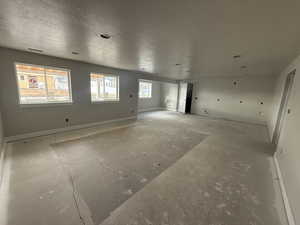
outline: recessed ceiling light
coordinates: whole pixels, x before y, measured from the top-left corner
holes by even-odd
[[[39,49],[29,48],[28,49],[28,50],[33,52],[42,53],[43,51]]]
[[[241,55],[234,55],[233,58],[236,59],[241,58]]]
[[[73,51],[72,54],[75,55],[79,55],[79,52],[77,52]]]
[[[105,34],[98,34],[97,36],[102,38],[105,39],[109,39],[112,37],[108,34],[104,33]]]

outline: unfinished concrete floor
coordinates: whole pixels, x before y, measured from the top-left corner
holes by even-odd
[[[184,115],[173,112],[160,111],[140,114],[138,121],[130,121],[37,138],[9,144],[6,152],[4,173],[0,196],[0,225],[30,225],[34,224],[45,225],[91,225],[125,225],[129,224],[144,225],[262,225],[286,225],[286,221],[278,182],[271,154],[273,149],[268,140],[266,127],[257,125],[221,120],[217,120],[191,115]]]

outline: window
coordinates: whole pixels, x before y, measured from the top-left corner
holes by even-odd
[[[117,76],[112,75],[98,74],[92,73],[90,74],[91,88],[91,98],[92,102],[107,101],[119,101],[119,77]]]
[[[152,84],[151,82],[141,81],[139,83],[139,98],[151,98],[152,96]]]
[[[42,66],[30,65],[26,64],[22,64],[16,63],[16,73],[18,82],[19,96],[20,104],[35,104],[58,103],[65,103],[72,102],[70,83],[70,71],[65,69],[53,68]]]

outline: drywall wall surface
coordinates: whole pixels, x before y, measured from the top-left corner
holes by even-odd
[[[161,85],[161,106],[166,109],[168,110],[175,111],[177,110],[178,90],[178,84],[176,83],[162,82]]]
[[[276,124],[280,106],[281,100],[283,94],[285,82],[288,74],[294,70],[297,69],[295,78],[294,83],[290,97],[290,101],[289,105],[291,104],[291,100],[296,93],[297,89],[297,85],[296,81],[299,80],[299,75],[296,74],[299,74],[300,56],[299,56],[293,60],[281,73],[276,79],[275,81],[275,85],[272,103],[272,107],[270,111],[270,114],[268,124],[270,135],[272,137]]]
[[[196,114],[233,120],[261,124],[266,124],[272,100],[273,91],[275,82],[274,83],[274,78],[266,76],[244,76],[242,77],[213,77],[215,78],[205,77],[201,78],[196,82],[194,83],[193,94],[192,113]]]
[[[2,117],[1,108],[0,111],[0,154],[1,156],[1,151],[2,149],[4,136],[3,129]]]
[[[132,72],[110,68],[74,61],[14,50],[4,48],[0,48],[0,74],[2,86],[1,91],[1,106],[4,132],[5,136],[11,136],[40,131],[61,128],[68,126],[105,121],[110,120],[135,116],[137,112],[138,84],[138,74]],[[18,104],[18,94],[14,64],[16,62],[43,65],[56,67],[67,68],[71,70],[71,77],[73,104],[55,106],[46,105],[34,107],[23,107]],[[106,73],[118,75],[119,77],[120,89],[119,93],[121,101],[112,103],[91,103],[90,88],[90,72]],[[64,118],[69,118],[69,122],[67,125]]]
[[[271,116],[269,124],[272,137],[275,127],[281,99],[287,75],[296,68],[296,73],[287,108],[291,110],[291,114],[285,114],[282,128],[277,148],[276,157],[277,157],[282,174],[283,180],[289,201],[296,224],[300,224],[300,200],[299,196],[300,184],[300,153],[299,149],[300,143],[300,134],[299,130],[300,126],[300,100],[300,57],[298,57],[284,70],[278,78],[274,96],[273,107],[273,112]]]
[[[161,93],[160,82],[147,80],[148,81],[152,83],[152,97],[150,98],[139,98],[138,101],[138,111],[140,112],[144,111],[153,110],[161,108]]]

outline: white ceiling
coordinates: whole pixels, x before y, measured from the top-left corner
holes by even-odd
[[[144,71],[175,79],[194,79],[200,76],[265,75],[277,75],[283,68],[291,60],[300,52],[300,0],[294,0],[0,0],[0,46],[24,50],[34,48],[43,50],[43,54],[78,60],[113,67],[131,70]],[[109,40],[102,39],[96,35],[106,32],[112,36]],[[235,54],[240,54],[242,58],[233,60]],[[241,65],[246,65],[247,69],[241,69]],[[72,51],[80,52],[73,56]]]

